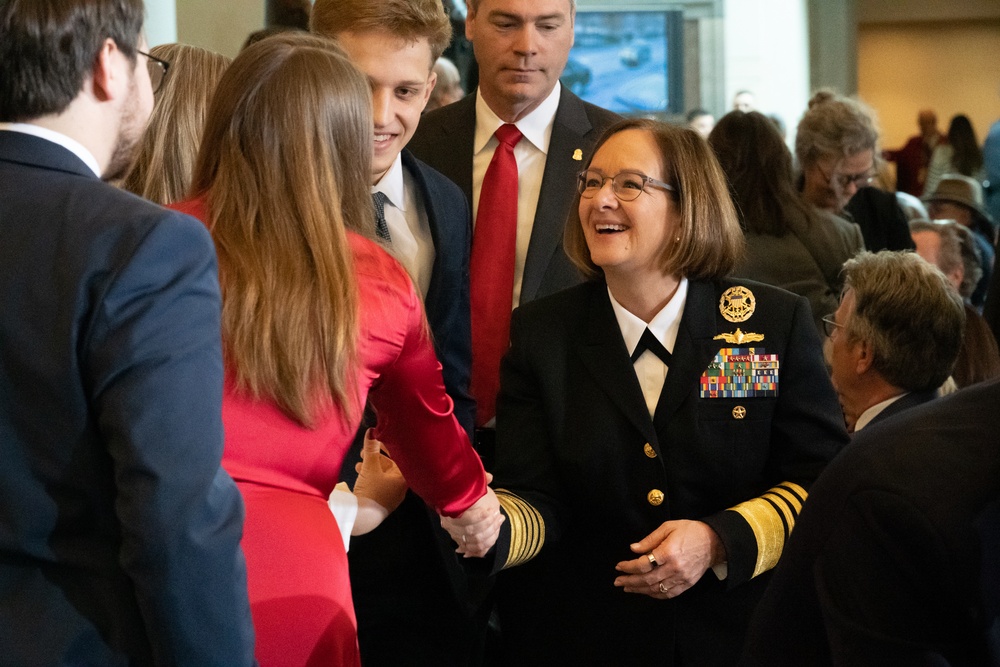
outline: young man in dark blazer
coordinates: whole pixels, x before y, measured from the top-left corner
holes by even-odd
[[[252,665],[253,637],[240,542],[244,512],[238,490],[222,469],[220,299],[214,248],[203,224],[103,184],[100,178],[116,178],[127,166],[153,105],[153,91],[166,69],[142,52],[143,3],[138,0],[11,0],[0,5],[0,202],[0,302],[0,551],[0,661],[9,664],[157,664]]]
[[[439,0],[317,0],[311,13],[312,32],[336,39],[356,66],[370,79],[373,94],[374,144],[372,192],[385,197],[382,207],[388,239],[382,238],[410,273],[425,299],[426,311],[447,390],[454,402],[456,415],[471,437],[475,405],[468,391],[471,356],[468,265],[472,230],[467,202],[459,187],[405,150],[437,79],[432,66],[451,38],[450,22]],[[351,540],[349,559],[362,658],[366,665],[429,664],[468,664],[483,642],[486,619],[476,619],[467,608],[464,574],[458,564],[451,538],[439,528],[437,516],[410,492],[404,501],[375,531]],[[354,467],[347,465],[344,474],[349,479]]]

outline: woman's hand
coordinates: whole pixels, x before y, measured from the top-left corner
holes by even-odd
[[[499,535],[504,518],[500,511],[499,502],[493,490],[487,486],[487,493],[457,518],[441,517],[441,525],[447,531],[459,547],[455,551],[466,557],[482,557],[493,547]],[[487,483],[492,482],[492,474],[486,473]]]
[[[659,599],[666,599],[676,597],[697,583],[709,567],[726,561],[725,549],[720,539],[713,529],[703,522],[686,520],[666,521],[641,541],[630,546],[633,552],[643,554],[639,558],[618,563],[615,569],[624,574],[615,578],[614,585],[623,588],[625,592],[642,594]]]

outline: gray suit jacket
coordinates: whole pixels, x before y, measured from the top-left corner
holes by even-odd
[[[620,118],[617,114],[585,102],[563,87],[556,113],[533,227],[525,264],[520,304],[582,282],[582,277],[562,250],[563,229],[575,195],[575,176],[589,160],[594,145],[606,129]],[[448,177],[462,189],[469,201],[473,203],[473,150],[476,122],[476,95],[470,95],[460,101],[429,113],[421,119],[420,126],[407,148],[416,156]],[[577,161],[573,156],[579,148],[582,159]]]

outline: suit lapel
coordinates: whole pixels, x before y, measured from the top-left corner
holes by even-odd
[[[720,348],[720,342],[712,339],[716,334],[716,291],[712,283],[693,281],[689,282],[688,294],[672,356],[671,365],[654,416],[658,432],[662,431],[690,394],[692,386],[697,384],[701,375]]]
[[[603,282],[595,283],[590,295],[585,327],[577,345],[577,352],[597,385],[603,388],[612,402],[636,427],[650,443],[657,443],[656,434],[649,416],[641,388],[632,365]]]
[[[581,100],[563,87],[560,93],[560,100],[554,119],[538,201],[522,280],[521,303],[526,303],[536,297],[551,258],[560,246],[567,215],[575,194],[574,175],[582,169],[583,161],[573,159],[575,151],[583,148],[582,138],[593,128]]]

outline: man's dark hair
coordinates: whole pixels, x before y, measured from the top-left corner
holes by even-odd
[[[6,122],[27,120],[64,111],[77,96],[91,71],[102,46],[107,39],[113,40],[121,52],[134,64],[143,22],[143,0],[0,0],[0,63],[4,64],[0,79],[0,121]]]

